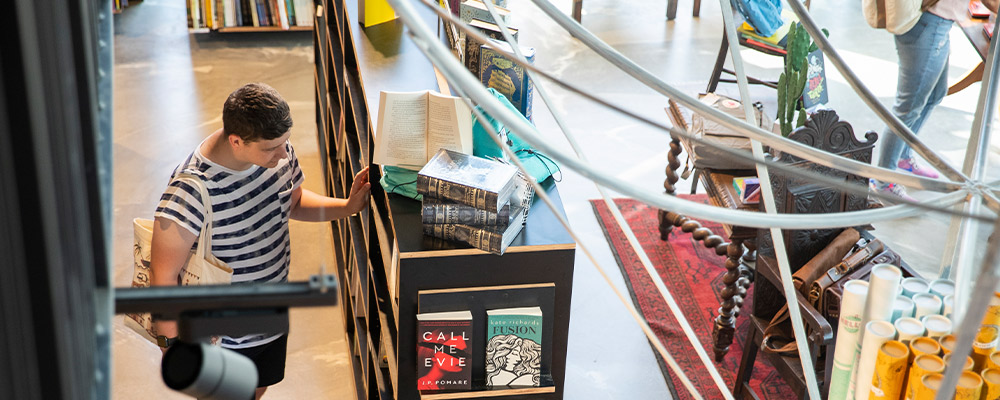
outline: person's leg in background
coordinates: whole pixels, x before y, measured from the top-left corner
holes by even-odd
[[[916,134],[934,107],[939,104],[947,90],[947,65],[950,48],[949,32],[953,22],[925,11],[915,26],[902,35],[896,35],[895,40],[900,65],[897,86],[897,94],[893,112],[898,118]],[[882,136],[879,166],[890,169],[896,169],[901,159],[912,164],[910,148],[887,127]],[[889,191],[907,199],[902,186],[877,182],[877,190]]]

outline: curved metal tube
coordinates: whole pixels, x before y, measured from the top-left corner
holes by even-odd
[[[831,187],[849,193],[861,195],[867,195],[892,202],[909,204],[927,210],[964,218],[982,218],[982,216],[969,214],[950,207],[942,208],[934,207],[924,203],[905,200],[874,192],[869,193],[868,187],[849,184],[841,179],[835,179],[824,175],[771,160],[760,161],[751,155],[690,134],[686,131],[675,127],[670,127],[624,109],[588,93],[541,70],[531,64],[520,61],[520,57],[510,53],[505,50],[494,47],[494,50],[519,63],[530,73],[537,74],[550,80],[561,87],[594,102],[637,120],[650,126],[669,132],[674,135],[708,146],[725,153],[729,156],[747,161],[765,165],[781,170],[785,174],[805,179]],[[470,28],[466,24],[428,0],[422,2],[443,19],[447,20],[469,36],[485,43],[490,43],[482,34]],[[966,185],[956,185],[956,190]],[[993,220],[986,217],[984,220]]]
[[[411,31],[418,35],[415,42],[450,81],[460,86],[465,93],[491,115],[519,134],[524,140],[550,157],[577,171],[586,177],[614,190],[630,195],[651,205],[695,217],[735,225],[760,228],[803,229],[830,228],[854,226],[917,215],[923,211],[910,205],[898,205],[882,209],[810,215],[808,219],[798,215],[766,215],[762,213],[732,210],[694,203],[650,190],[637,189],[614,177],[608,175],[547,143],[539,137],[534,127],[522,120],[500,104],[455,58],[425,27],[411,26]],[[924,203],[933,206],[951,204],[964,198],[965,192],[955,192]],[[410,22],[414,22],[413,16],[406,16]],[[981,217],[993,221],[991,217]],[[400,7],[397,12],[404,13]],[[394,3],[403,1],[393,0]]]
[[[546,0],[531,0],[544,12],[572,35],[610,62],[649,87],[712,119],[735,132],[774,148],[821,165],[862,176],[878,178],[883,181],[903,184],[911,188],[943,192],[956,189],[960,183],[939,179],[931,179],[903,173],[840,157],[762,130],[705,105],[695,99],[672,87],[630,60],[575,22]]]

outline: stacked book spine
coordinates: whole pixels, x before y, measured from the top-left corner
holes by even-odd
[[[421,211],[422,225],[424,234],[442,239],[461,242],[490,253],[502,255],[524,225],[534,192],[527,180],[511,165],[443,149],[418,173],[417,190],[423,197]]]

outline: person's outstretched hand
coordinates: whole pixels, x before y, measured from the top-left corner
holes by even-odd
[[[371,185],[369,181],[369,167],[366,167],[355,175],[354,179],[348,199],[347,207],[351,215],[357,213],[366,208],[369,203]]]

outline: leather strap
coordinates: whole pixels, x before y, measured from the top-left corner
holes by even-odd
[[[830,268],[821,276],[813,282],[806,297],[817,309],[821,309],[819,302],[824,291],[829,287],[864,264],[873,257],[881,253],[884,248],[884,244],[878,239],[873,239],[862,247],[845,258],[841,262]]]
[[[788,357],[798,357],[798,350],[795,338],[791,331],[790,314],[788,311],[788,306],[786,303],[774,316],[764,331],[761,346],[762,351]]]
[[[857,243],[860,237],[859,230],[852,228],[846,228],[831,241],[831,242],[804,265],[793,274],[793,283],[796,289],[808,297],[808,290],[814,281],[827,271],[830,267],[841,261]]]

